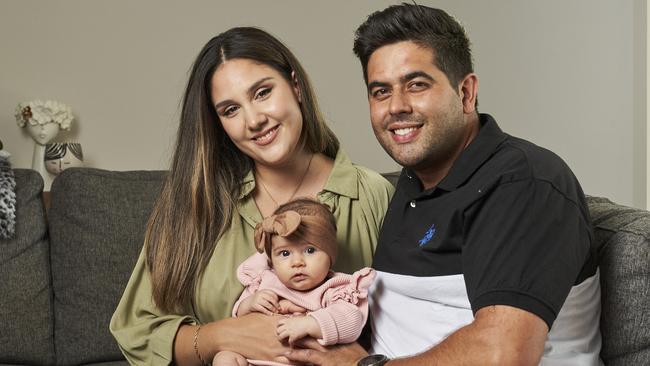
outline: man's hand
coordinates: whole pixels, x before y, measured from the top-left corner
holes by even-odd
[[[289,346],[294,346],[296,341],[305,337],[310,336],[314,338],[322,338],[320,327],[317,321],[312,316],[295,316],[297,317],[284,318],[279,320],[277,330],[278,339],[283,340],[288,340]]]
[[[279,312],[279,306],[277,294],[270,290],[260,290],[242,301],[238,309],[237,314],[239,316],[245,315],[253,312],[257,312],[268,315],[272,315]]]
[[[323,366],[355,366],[360,359],[368,355],[368,353],[357,343],[349,343],[351,344],[338,345],[330,347],[329,349],[325,351],[314,349],[294,349],[285,354],[287,358],[293,361]]]

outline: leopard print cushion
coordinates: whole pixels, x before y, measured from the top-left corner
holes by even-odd
[[[16,202],[15,187],[16,185],[13,172],[11,168],[9,160],[10,154],[3,150],[0,150],[0,239],[9,239],[14,236],[15,226],[15,210]]]

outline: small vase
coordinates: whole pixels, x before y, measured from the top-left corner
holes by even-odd
[[[57,175],[67,168],[74,167],[83,167],[83,154],[81,144],[70,142],[65,142],[63,143],[50,143],[46,145],[45,156],[44,158],[46,170],[53,175]]]

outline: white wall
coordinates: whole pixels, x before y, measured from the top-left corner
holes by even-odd
[[[398,169],[377,144],[370,129],[364,87],[358,62],[351,51],[354,30],[369,13],[399,1],[200,1],[113,0],[109,1],[68,0],[64,1],[1,0],[0,11],[0,138],[13,156],[14,167],[30,167],[33,141],[16,124],[13,116],[16,103],[39,98],[59,100],[72,108],[77,118],[72,131],[57,139],[81,141],[88,166],[112,170],[163,169],[167,166],[179,112],[179,102],[190,64],[203,44],[214,35],[235,25],[256,25],[271,31],[294,51],[312,77],[325,114],[353,160],[383,172]],[[646,207],[646,185],[646,10],[644,0],[560,0],[422,1],[418,3],[441,7],[459,19],[466,27],[474,46],[476,69],[480,79],[480,110],[492,114],[506,131],[555,151],[571,166],[588,194],[606,196],[622,204]]]

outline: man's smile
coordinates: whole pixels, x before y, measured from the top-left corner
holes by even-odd
[[[401,143],[407,143],[413,140],[419,135],[422,125],[420,124],[415,125],[411,123],[407,124],[392,124],[388,129],[394,142]]]

